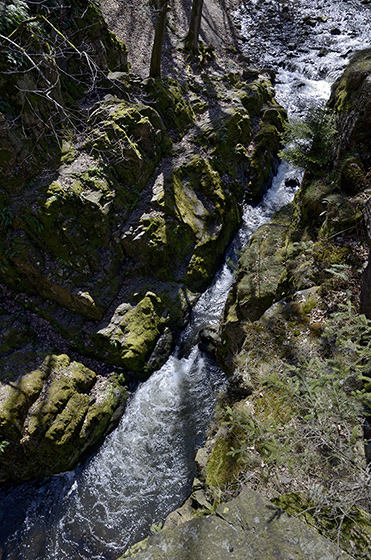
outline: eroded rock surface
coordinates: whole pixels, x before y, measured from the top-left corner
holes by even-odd
[[[226,557],[237,560],[287,560],[291,558],[307,560],[350,560],[351,556],[343,552],[335,545],[296,519],[289,516],[271,502],[252,490],[247,489],[231,502],[221,504],[213,515],[197,518],[187,522],[174,529],[166,529],[129,549],[121,558],[131,558],[137,560],[162,560],[165,554],[167,559],[202,560],[221,560]]]

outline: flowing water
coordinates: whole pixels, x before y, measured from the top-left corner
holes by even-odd
[[[292,199],[294,191],[285,185],[288,178],[298,178],[298,172],[282,163],[272,185],[261,204],[245,207],[242,227],[228,253],[226,262],[216,277],[213,284],[199,300],[189,325],[182,336],[181,345],[164,366],[136,390],[118,427],[89,461],[74,471],[60,475],[36,484],[27,484],[12,490],[3,490],[0,494],[0,557],[4,560],[109,560],[117,558],[128,546],[148,534],[152,524],[162,522],[167,514],[180,505],[189,493],[196,449],[203,444],[205,431],[213,415],[216,393],[223,387],[224,377],[213,361],[199,350],[196,343],[200,328],[210,324],[218,324],[233,277],[231,262],[235,261],[240,247],[246,244],[253,231],[269,219],[273,212]],[[279,100],[291,114],[302,114],[308,106],[328,98],[332,82],[341,73],[352,51],[369,45],[369,25],[371,8],[354,0],[323,1],[278,1],[242,0],[242,6],[235,15],[235,20],[245,38],[244,49],[252,63],[277,69],[276,93]]]

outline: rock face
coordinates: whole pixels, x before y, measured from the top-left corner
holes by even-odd
[[[214,515],[193,519],[173,529],[166,529],[129,549],[122,558],[131,558],[137,560],[162,560],[165,554],[167,559],[212,560],[220,560],[226,557],[237,560],[285,560],[292,558],[299,560],[351,560],[350,556],[342,551],[335,545],[296,519],[289,516],[271,502],[252,490],[247,489],[232,501],[220,505]]]
[[[73,465],[77,457],[107,432],[122,409],[123,384],[133,377],[146,378],[166,361],[197,297],[210,282],[240,222],[240,204],[244,197],[259,201],[273,173],[285,112],[275,101],[270,75],[254,71],[248,79],[235,63],[227,75],[219,69],[192,74],[180,84],[171,79],[142,81],[129,73],[125,47],[109,31],[97,7],[76,0],[55,8],[24,6],[14,22],[9,11],[7,33],[13,33],[11,42],[4,42],[0,66],[0,182],[0,279],[27,317],[31,332],[17,326],[21,349],[10,345],[12,326],[4,334],[2,402],[4,423],[0,428],[2,480],[11,479],[10,462],[17,461],[16,480],[58,472]],[[38,386],[12,410],[15,393],[29,374]],[[106,394],[104,421],[87,420],[88,411]],[[54,378],[63,380],[64,392],[57,405],[47,387],[54,387]],[[26,464],[37,446],[43,449],[37,464],[22,471],[21,456]],[[53,336],[46,341],[39,327],[44,320]],[[87,379],[80,386],[73,376],[80,367]],[[25,355],[27,342],[34,344],[28,363]],[[4,315],[13,314],[4,299]],[[99,429],[86,428],[98,421]],[[20,52],[28,54],[20,62]],[[19,427],[13,433],[11,423]],[[66,359],[50,357],[68,355]]]
[[[293,296],[297,291],[321,285],[331,289],[337,273],[341,276],[341,271],[346,269],[351,260],[351,247],[339,236],[360,226],[366,201],[370,193],[370,137],[371,115],[370,110],[371,90],[370,86],[371,66],[370,49],[355,55],[341,78],[334,84],[329,106],[334,111],[338,132],[334,146],[335,160],[332,164],[333,177],[329,178],[330,169],[323,169],[316,175],[307,172],[293,204],[282,210],[273,217],[272,222],[259,228],[242,254],[236,279],[229,295],[225,311],[225,323],[223,327],[225,352],[225,361],[222,348],[219,353],[227,371],[231,371],[228,355],[235,354],[242,345],[244,337],[242,322],[256,321],[275,302],[286,296]],[[368,309],[367,295],[371,291],[367,286],[367,270],[363,287],[363,310]]]
[[[285,497],[295,495],[299,487],[307,505],[312,498],[299,473],[305,471],[315,487],[319,476],[323,502],[310,523],[329,537],[337,522],[328,512],[349,499],[344,491],[345,480],[359,480],[359,471],[352,471],[352,464],[357,464],[363,473],[367,473],[366,464],[369,460],[369,441],[370,379],[366,357],[362,363],[363,337],[369,337],[369,326],[365,318],[358,315],[361,299],[361,311],[370,317],[370,264],[364,272],[360,299],[361,275],[369,250],[362,233],[364,209],[368,231],[370,220],[370,119],[370,50],[356,55],[333,89],[329,107],[333,110],[339,133],[334,141],[332,162],[307,172],[293,203],[273,216],[272,221],[258,229],[241,255],[236,277],[229,294],[220,331],[221,341],[216,351],[219,364],[231,378],[224,404],[204,453],[207,457],[198,475],[209,495],[217,497],[220,489],[235,492],[245,482],[268,492],[281,494],[277,502],[285,508]],[[343,399],[344,409],[350,416],[339,421],[343,431],[346,421],[359,438],[344,444],[353,459],[343,463],[342,484],[335,500],[326,481],[336,479],[333,469],[337,460],[331,466],[320,451],[314,480],[305,465],[316,453],[304,434],[315,433],[321,423],[321,399],[325,431],[322,442],[329,441],[334,411],[331,394],[324,390],[327,376],[336,376],[336,399]],[[352,513],[338,533],[342,547],[357,558],[366,558],[371,548],[369,521],[353,522],[369,514],[353,505]],[[285,447],[295,449],[292,456],[294,469],[287,468],[291,455]],[[316,392],[315,401],[302,401],[307,387],[311,399]],[[311,417],[316,419],[312,430],[305,421]],[[336,455],[342,444],[339,439],[333,448]],[[303,447],[295,444],[302,437]],[[317,394],[318,382],[323,387]]]
[[[334,108],[338,114],[337,123],[339,134],[337,155],[340,160],[356,154],[366,171],[371,167],[371,156],[369,140],[369,128],[371,120],[371,49],[360,52],[353,56],[347,68],[341,77],[334,84],[330,101],[330,107]]]
[[[125,407],[127,392],[117,374],[98,375],[82,364],[72,360],[66,354],[54,355],[51,348],[40,342],[26,313],[19,309],[17,313],[11,313],[2,307],[0,311],[1,328],[0,365],[0,428],[1,438],[0,469],[0,482],[11,481],[16,482],[46,476],[75,467],[78,460],[87,451],[91,451],[117,423]]]

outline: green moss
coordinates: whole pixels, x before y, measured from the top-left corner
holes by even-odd
[[[250,176],[248,186],[249,195],[255,200],[260,200],[263,193],[267,188],[273,176],[275,161],[280,143],[279,131],[273,124],[263,122],[260,127],[259,131],[254,139],[254,148],[251,155],[250,168]]]
[[[95,353],[98,349],[105,359],[135,373],[139,377],[148,377],[150,370],[147,366],[147,361],[157,342],[164,328],[165,320],[161,315],[163,311],[163,305],[159,297],[148,291],[135,306],[128,304],[123,304],[117,308],[116,312],[109,325],[104,325],[91,336]]]
[[[329,506],[322,508],[318,504],[309,498],[305,493],[294,492],[285,494],[271,500],[272,502],[291,515],[297,516],[330,540],[336,540],[340,545],[342,549],[358,559],[362,559],[366,560],[369,556],[371,549],[371,530],[370,525],[371,517],[369,513],[355,506],[350,506],[346,511],[339,509],[336,513],[337,505],[333,504],[334,511]]]
[[[324,210],[325,212],[326,199],[333,189],[333,184],[328,183],[323,179],[308,180],[303,182],[302,186],[295,200],[295,204],[298,209],[298,221],[293,225],[297,228],[307,228],[311,231],[313,231],[321,225],[325,219]]]
[[[333,96],[334,96],[333,102],[336,109],[340,113],[346,113],[352,110],[352,106],[354,101],[354,97],[357,96],[361,88],[362,84],[371,71],[371,49],[366,49],[355,54],[352,58],[349,65],[343,74],[338,80],[335,85]]]
[[[90,399],[89,407],[85,416],[83,425],[80,432],[79,439],[84,449],[93,441],[99,441],[107,430],[117,422],[124,408],[128,393],[125,388],[119,384],[116,376],[112,375],[109,379],[105,379],[100,381],[95,388],[94,400]]]
[[[167,79],[162,79],[155,80],[151,78],[147,82],[145,88],[146,92],[151,96],[151,104],[161,116],[168,129],[175,129],[180,136],[195,120],[195,114],[192,106],[187,99],[187,92],[184,87],[171,78]]]
[[[240,273],[238,274],[235,294],[239,317],[250,320],[257,320],[273,302],[278,295],[277,290],[278,284],[286,266],[286,262],[281,256],[285,243],[290,221],[291,211],[291,206],[288,206],[273,218],[271,223],[260,227],[253,235],[248,246],[242,253],[239,264]]]
[[[24,350],[15,352],[7,357],[8,362],[4,368],[8,376],[0,385],[0,437],[9,443],[0,456],[0,480],[26,480],[36,477],[44,477],[73,467],[85,451],[97,443],[118,420],[124,408],[127,395],[126,391],[118,382],[114,375],[98,379],[95,373],[80,363],[72,362],[67,355],[51,355],[42,358],[42,352],[31,352]],[[36,361],[41,362],[40,366],[29,371],[27,366]],[[15,378],[13,382],[10,378],[11,374]]]
[[[264,79],[259,79],[250,84],[246,85],[243,90],[239,93],[242,104],[248,111],[250,115],[254,116],[258,116],[264,103],[271,101],[272,93],[270,89],[271,85],[270,82]]]
[[[324,213],[325,219],[323,224],[318,234],[319,238],[333,237],[337,233],[342,232],[362,223],[363,218],[364,200],[362,197],[356,198],[358,197],[349,198],[339,193],[330,195],[326,199],[326,209]]]
[[[342,191],[348,195],[353,196],[365,190],[367,185],[366,175],[365,170],[359,157],[350,156],[343,161],[340,171],[339,184]]]
[[[217,489],[223,487],[234,480],[238,475],[241,469],[241,467],[231,455],[229,454],[231,450],[231,439],[221,437],[217,439],[207,463],[206,472],[206,484],[209,489]]]
[[[30,372],[20,376],[18,373],[24,371],[24,366],[27,360],[33,361],[36,355],[31,351],[16,352],[12,357],[7,356],[5,364],[5,358],[1,359],[3,371],[15,372],[17,366],[19,368],[14,380],[2,382],[0,387],[1,393],[0,420],[0,431],[3,437],[13,440],[17,440],[22,432],[24,422],[28,409],[37,398],[41,391],[46,377],[45,371],[41,368],[37,368]]]
[[[158,337],[163,320],[157,313],[157,308],[161,301],[155,294],[148,292],[146,295],[135,308],[126,314],[121,327],[125,335],[125,343],[121,355],[122,363],[126,368],[140,373],[140,370],[144,368],[146,358],[153,348]]]
[[[103,158],[107,167],[112,168],[116,177],[125,184],[128,189],[132,188],[141,191],[152,174],[160,158],[169,151],[171,143],[165,131],[163,123],[158,113],[151,107],[141,104],[134,105],[117,99],[101,104],[93,114],[89,121],[90,127],[89,137],[85,147],[99,158]]]

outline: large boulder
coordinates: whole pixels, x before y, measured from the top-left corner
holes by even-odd
[[[74,468],[80,458],[101,442],[106,434],[115,427],[125,408],[127,393],[120,378],[113,373],[98,375],[91,369],[63,354],[56,355],[39,340],[28,315],[19,310],[15,315],[3,308],[0,311],[1,326],[0,367],[0,482],[18,482],[43,477]]]
[[[252,490],[247,488],[235,500],[219,505],[215,514],[197,518],[186,522],[175,528],[169,528],[135,545],[124,554],[120,559],[147,560],[159,560],[164,558],[164,550],[168,560],[222,560],[227,556],[235,560],[285,560],[292,558],[299,560],[351,560],[351,556],[340,550],[337,545],[322,537],[315,531],[293,517],[289,516],[271,502]]]

